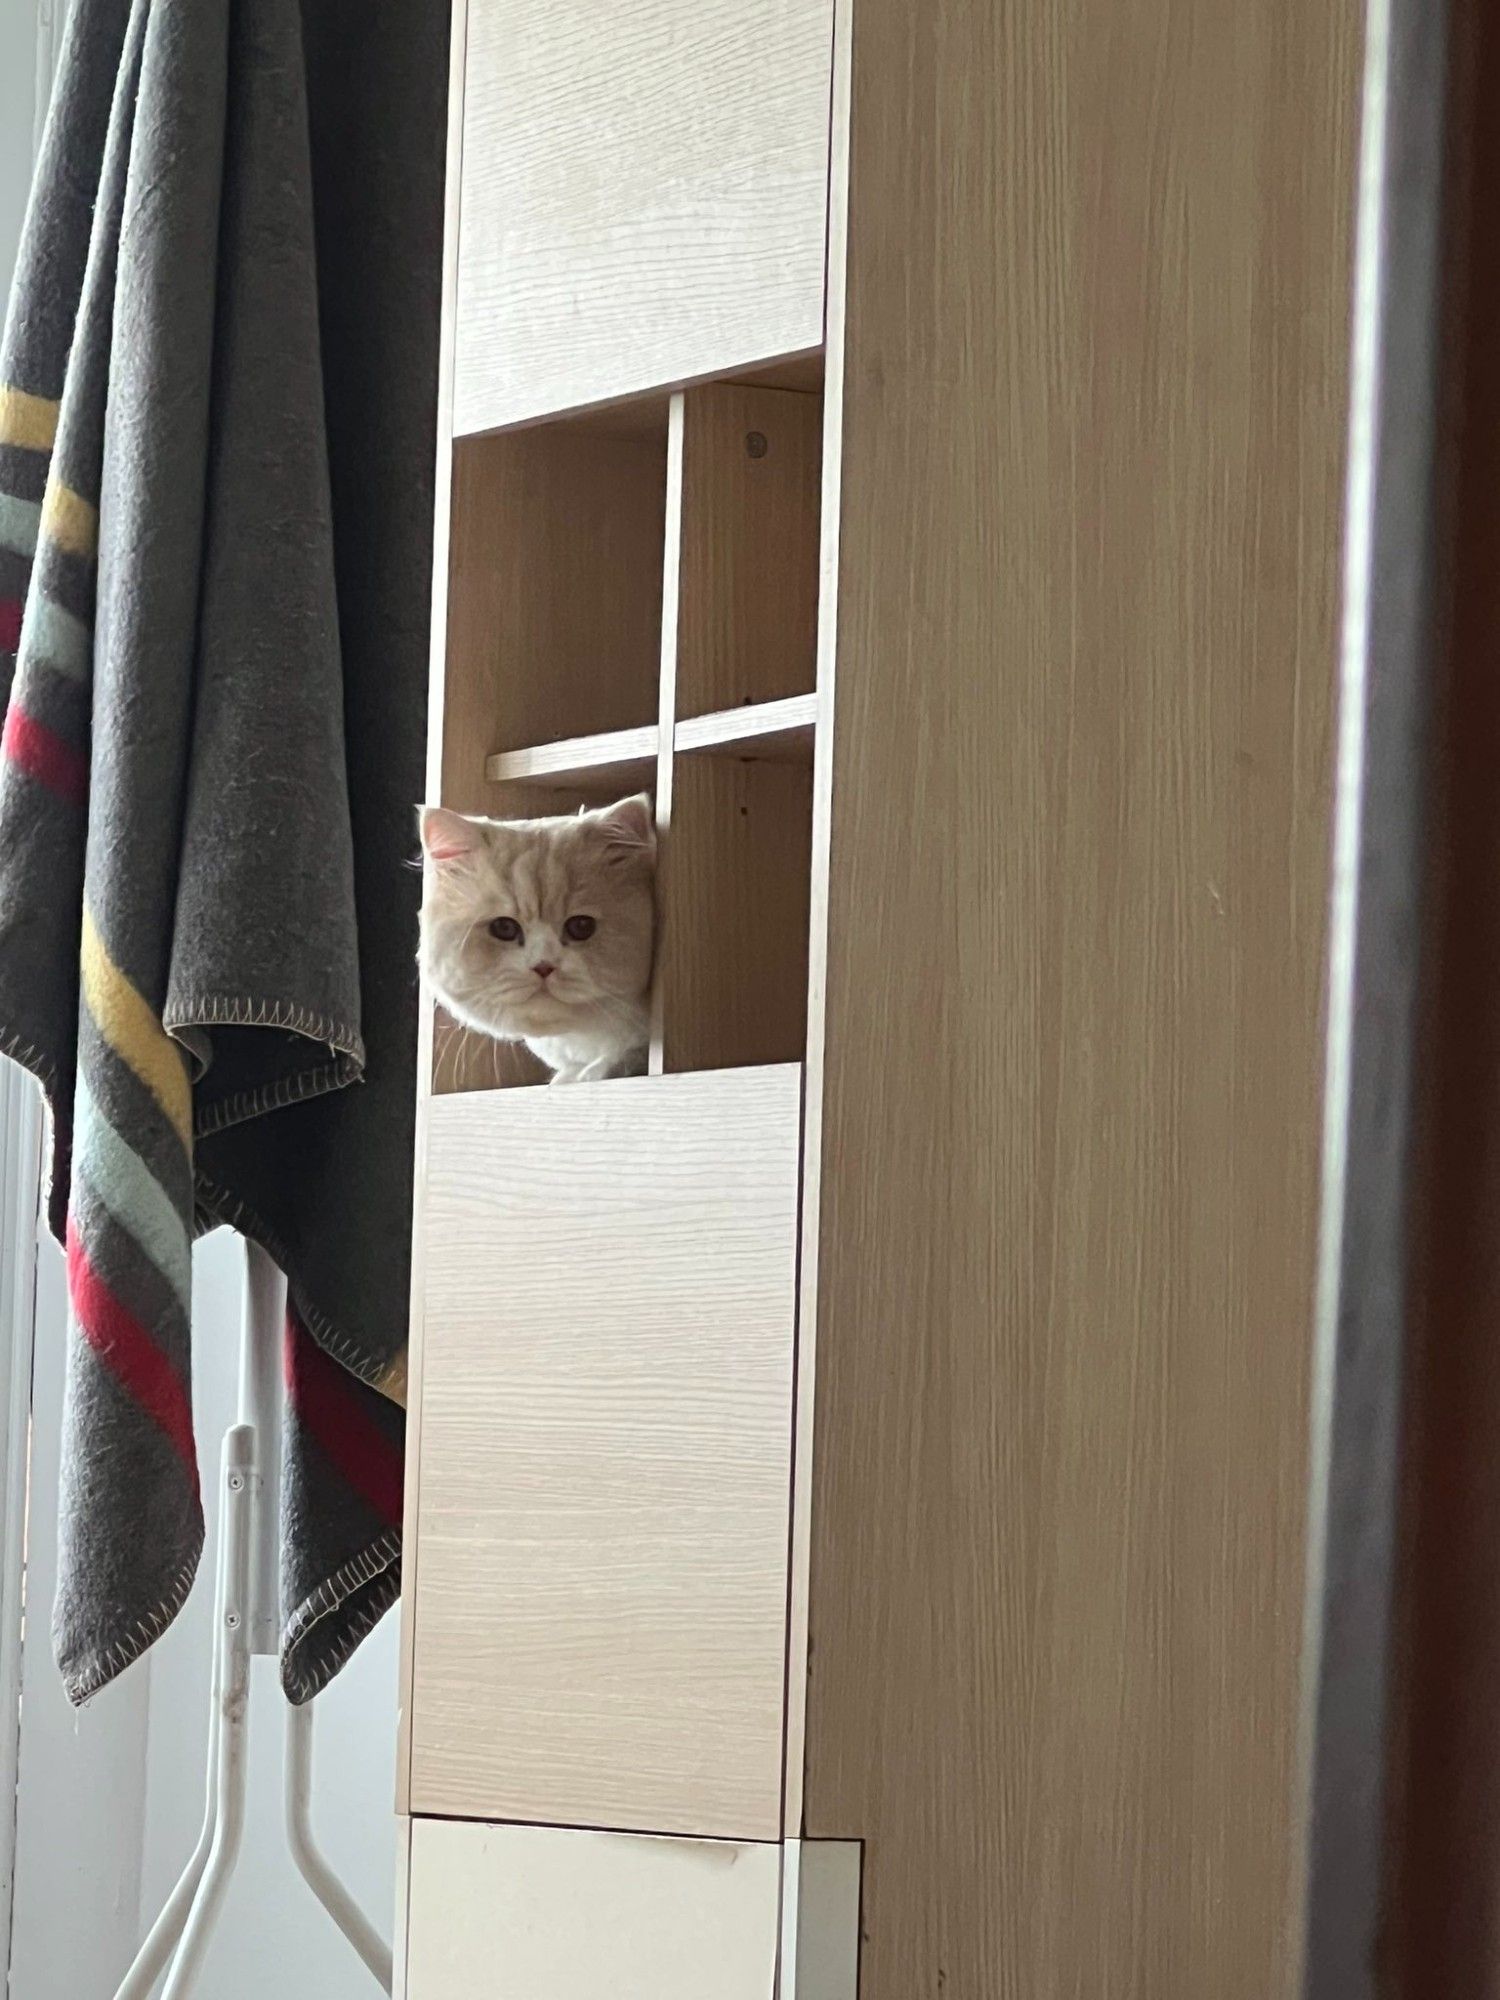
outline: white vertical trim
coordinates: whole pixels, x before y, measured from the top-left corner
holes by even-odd
[[[857,2000],[861,1936],[862,1845],[859,1841],[792,1839],[782,1845],[781,1920],[777,2000]]]
[[[32,1376],[35,1337],[37,1232],[41,1166],[42,1116],[38,1089],[32,1078],[6,1060],[0,1058],[0,1968],[9,1969],[14,1896]],[[40,151],[68,0],[36,0],[32,158]],[[0,275],[7,292],[9,274]]]
[[[1328,985],[1317,1300],[1311,1376],[1308,1541],[1304,1619],[1302,1761],[1311,1770],[1325,1610],[1329,1483],[1335,1398],[1347,1171],[1361,868],[1377,469],[1385,237],[1390,0],[1370,0],[1367,15],[1353,294],[1333,846],[1328,939]]]
[[[1311,1390],[1303,1708],[1298,1777],[1306,1885],[1299,1992],[1308,2000],[1371,2000],[1382,1990],[1381,1955],[1390,1824],[1386,1755],[1392,1726],[1401,1491],[1400,1467],[1415,1081],[1420,1072],[1420,995],[1428,872],[1432,689],[1441,620],[1440,504],[1449,80],[1449,0],[1367,0],[1351,344],[1336,801],[1331,878],[1319,1275]]]
[[[35,1321],[36,1236],[40,1172],[41,1117],[37,1090],[33,1080],[8,1062],[0,1061],[0,1943],[8,1966],[14,1885],[31,1387]]]

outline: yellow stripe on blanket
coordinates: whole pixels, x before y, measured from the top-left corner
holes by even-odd
[[[59,413],[59,403],[0,383],[0,445],[16,446],[37,451],[49,451],[54,447]]]
[[[42,507],[41,532],[68,553],[91,557],[96,552],[98,531],[98,510],[72,489],[54,478],[47,485]]]
[[[373,1386],[384,1397],[403,1408],[407,1406],[408,1382],[408,1352],[404,1347],[400,1353],[375,1380]]]
[[[81,947],[81,976],[85,1003],[99,1031],[119,1057],[142,1079],[174,1126],[185,1147],[190,1144],[192,1108],[187,1060],[133,984],[111,959],[85,905]]]

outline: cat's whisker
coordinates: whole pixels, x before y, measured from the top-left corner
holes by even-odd
[[[444,1048],[448,1074],[446,1086],[450,1089],[457,1089],[460,1081],[462,1051],[469,1031],[459,1023],[450,1021],[447,1026]]]

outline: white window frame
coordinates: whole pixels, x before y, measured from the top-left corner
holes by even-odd
[[[0,1058],[0,1968],[10,1964],[16,1849],[19,1745],[32,1376],[35,1341],[36,1273],[43,1117],[38,1087],[19,1067]],[[33,162],[40,149],[67,0],[35,0],[35,54],[32,141]],[[8,273],[0,272],[0,314],[8,287]]]
[[[0,1948],[0,1963],[9,1963],[16,1845],[19,1740],[32,1369],[34,1351],[41,1118],[37,1087],[20,1069],[0,1062]]]

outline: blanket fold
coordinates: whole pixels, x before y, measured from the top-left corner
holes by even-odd
[[[283,1685],[295,1701],[316,1693],[397,1595],[415,1018],[415,875],[404,866],[422,762],[446,22],[414,0],[384,0],[378,15],[332,0],[74,0],[0,359],[0,1047],[42,1081],[52,1116],[48,1220],[67,1248],[71,1319],[55,1647],[69,1694],[84,1700],[163,1631],[193,1584],[205,1533],[191,1402],[191,1239],[224,1222],[261,1242],[289,1275],[283,1492]],[[372,465],[368,435],[377,425],[391,450]]]

